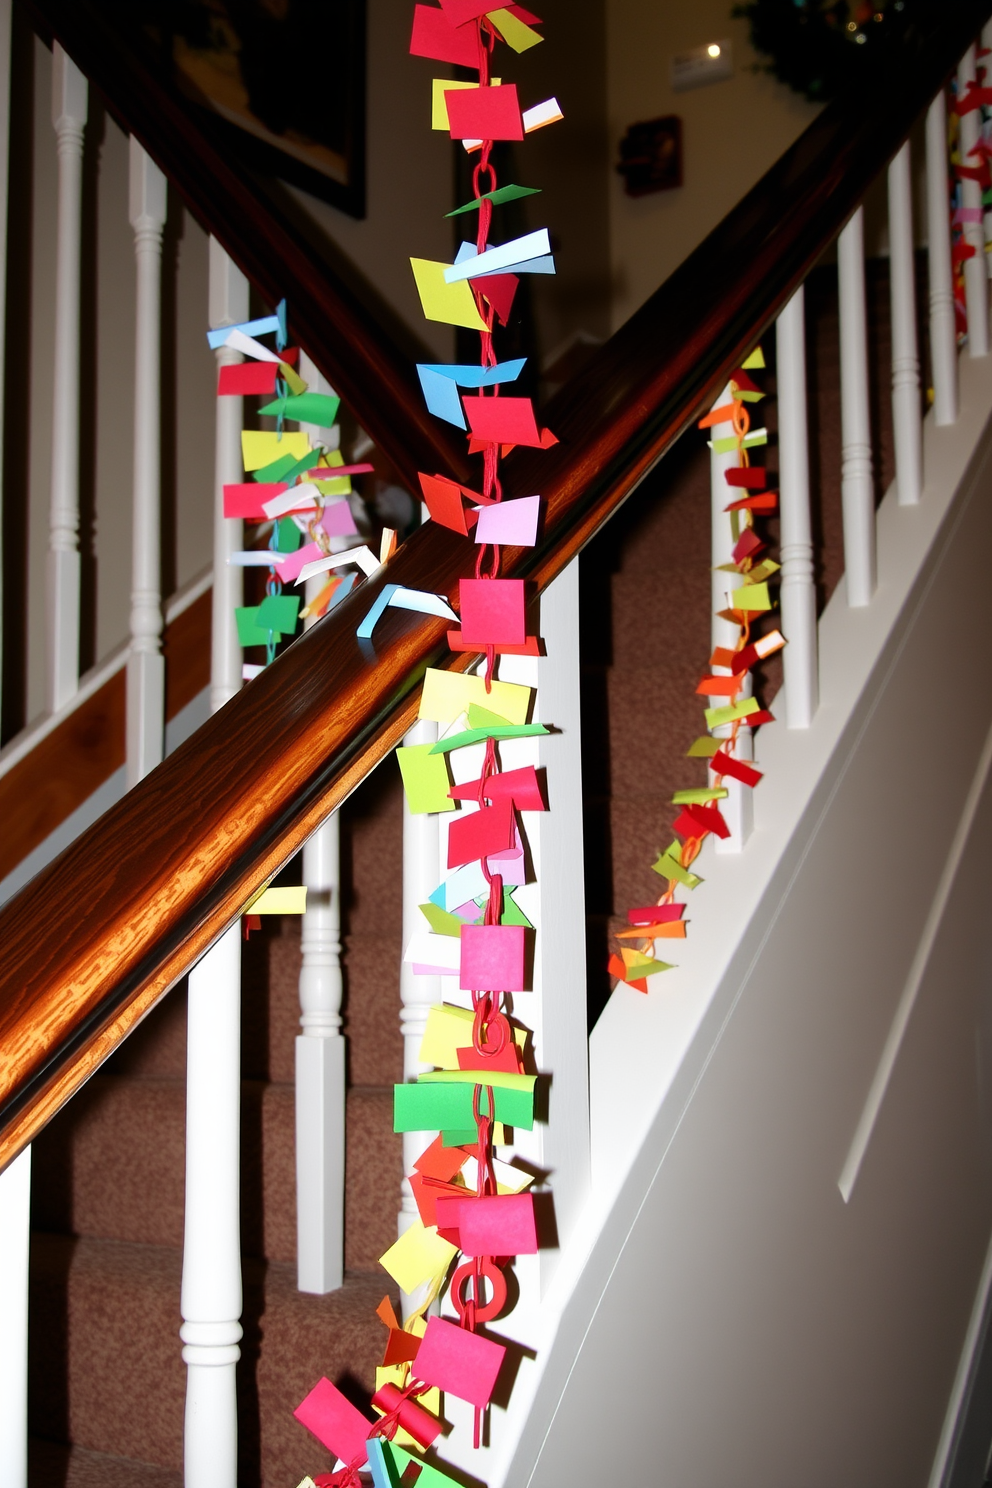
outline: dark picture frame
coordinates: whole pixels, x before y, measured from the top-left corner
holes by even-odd
[[[366,0],[112,0],[114,10],[128,28],[140,30],[142,40],[153,48],[171,83],[203,118],[211,134],[256,170],[299,187],[358,219],[365,216]]]

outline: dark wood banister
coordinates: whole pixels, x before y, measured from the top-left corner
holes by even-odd
[[[237,915],[250,897],[401,738],[415,717],[422,674],[428,664],[464,668],[471,658],[447,654],[442,621],[387,610],[376,632],[374,660],[356,642],[355,628],[384,579],[440,592],[457,602],[457,580],[470,568],[471,550],[459,536],[430,524],[416,532],[379,574],[305,635],[26,887],[0,914],[0,1165],[10,1160]],[[562,442],[549,452],[514,451],[504,467],[507,494],[544,493],[547,522],[534,550],[508,550],[504,570],[546,587],[718,392],[730,370],[760,337],[853,210],[992,10],[991,0],[968,0],[932,13],[898,63],[895,82],[827,109],[701,246],[609,342],[547,410],[546,419]]]

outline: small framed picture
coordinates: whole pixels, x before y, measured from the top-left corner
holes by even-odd
[[[630,126],[620,144],[620,161],[615,169],[625,178],[625,190],[628,195],[635,197],[679,187],[683,184],[682,149],[682,122],[679,116],[671,115]]]
[[[353,216],[365,216],[366,0],[126,0],[121,13],[154,49],[166,74],[192,106],[210,113],[212,130],[255,169],[297,185]]]

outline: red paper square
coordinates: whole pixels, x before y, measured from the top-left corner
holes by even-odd
[[[482,807],[478,811],[458,816],[449,823],[447,867],[453,869],[507,850],[512,847],[514,840],[514,821],[512,809],[507,800],[492,806]]]
[[[275,363],[249,361],[244,363],[220,367],[218,382],[218,396],[243,395],[271,395],[275,393],[276,376],[278,369]]]
[[[428,1320],[426,1332],[417,1355],[417,1376],[425,1383],[465,1400],[481,1409],[489,1403],[506,1350],[503,1346],[435,1316]]]
[[[523,140],[524,132],[516,87],[513,83],[469,89],[451,90],[444,92],[451,139]]]
[[[512,579],[462,579],[459,583],[462,640],[479,644],[523,644],[526,638],[524,581]]]
[[[486,443],[519,444],[542,448],[541,436],[537,428],[531,398],[465,396],[462,400],[473,436]]]
[[[451,1231],[456,1231],[459,1239],[453,1240],[467,1257],[488,1256],[514,1256],[536,1253],[538,1249],[532,1195],[524,1193],[481,1197],[471,1196],[440,1196],[436,1203],[438,1229],[451,1239]]]
[[[263,504],[289,489],[283,482],[249,482],[234,484],[225,484],[223,488],[223,510],[225,518],[239,518],[251,520],[266,520]]]
[[[454,27],[459,27],[485,14],[487,9],[493,9],[492,0],[441,0],[442,9],[450,25]]]
[[[294,1416],[326,1447],[345,1463],[356,1461],[361,1465],[367,1458],[366,1440],[373,1426],[326,1377],[320,1379],[294,1412]]]
[[[471,287],[481,292],[494,310],[501,324],[505,327],[508,323],[516,290],[520,280],[515,274],[492,274],[469,280]]]
[[[424,498],[432,520],[463,535],[468,535],[468,527],[477,521],[477,513],[466,511],[463,502],[463,488],[456,483],[442,476],[430,476],[417,472]]]
[[[464,924],[461,929],[460,942],[461,949],[459,984],[462,990],[516,992],[525,990],[524,975],[525,932],[523,926],[479,925]]]
[[[479,43],[476,27],[454,28],[442,11],[432,5],[416,4],[411,40],[409,49],[411,54],[475,69],[479,68]]]
[[[450,1148],[443,1145],[442,1137],[438,1136],[413,1163],[414,1168],[424,1176],[443,1182],[447,1182],[454,1178],[466,1161],[467,1154],[458,1148]]]

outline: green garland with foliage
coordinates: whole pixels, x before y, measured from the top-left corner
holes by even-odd
[[[873,64],[883,46],[888,46],[919,12],[921,0],[782,0],[747,0],[734,6],[732,14],[750,21],[750,40],[756,51],[770,59],[758,69],[768,72],[813,102],[824,102],[851,88]]]

